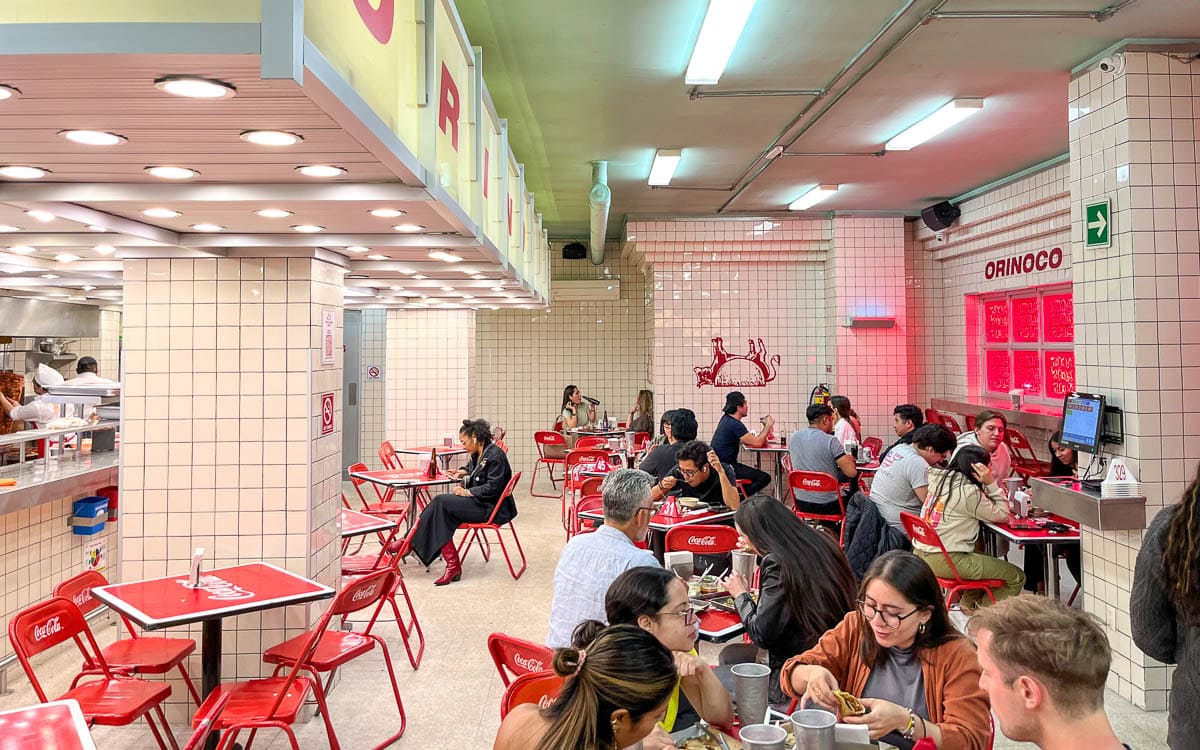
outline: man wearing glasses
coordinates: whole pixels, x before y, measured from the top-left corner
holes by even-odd
[[[570,646],[572,632],[578,624],[586,620],[608,621],[605,614],[605,596],[612,581],[629,568],[659,565],[650,551],[634,546],[644,541],[654,509],[650,494],[653,478],[645,472],[633,469],[620,469],[606,476],[601,488],[605,521],[596,531],[577,535],[563,548],[554,574],[554,589],[547,646],[557,648]]]
[[[658,501],[669,495],[680,497],[694,497],[712,507],[726,506],[735,510],[740,504],[733,467],[719,460],[716,453],[703,441],[693,440],[681,446],[677,454],[677,468],[652,488],[652,499]]]

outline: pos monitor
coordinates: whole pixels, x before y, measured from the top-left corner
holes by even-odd
[[[1100,451],[1105,409],[1105,397],[1101,395],[1078,393],[1071,393],[1065,397],[1063,411],[1062,434],[1062,444],[1073,449],[1095,454]]]

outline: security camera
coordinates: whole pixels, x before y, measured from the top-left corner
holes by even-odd
[[[1098,69],[1104,73],[1117,75],[1123,73],[1125,69],[1125,60],[1124,55],[1118,53],[1104,58],[1098,63]]]
[[[943,243],[947,240],[944,232],[937,232],[934,236],[935,241],[938,243]]]

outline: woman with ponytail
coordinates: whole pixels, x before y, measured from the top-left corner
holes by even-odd
[[[635,626],[605,626],[597,621],[586,621],[576,628],[575,643],[587,643],[583,648],[556,649],[553,665],[554,672],[566,678],[561,695],[546,708],[525,704],[513,708],[501,724],[493,750],[560,750],[564,748],[583,750],[615,750],[637,745],[652,731],[665,712],[667,700],[675,686],[677,677],[672,653],[651,634]]]
[[[1137,558],[1129,608],[1133,639],[1138,648],[1154,659],[1177,666],[1173,674],[1169,705],[1168,746],[1176,750],[1193,746],[1200,733],[1200,717],[1194,708],[1200,695],[1197,684],[1200,679],[1200,465],[1196,475],[1178,504],[1163,509],[1154,519],[1145,533]]]

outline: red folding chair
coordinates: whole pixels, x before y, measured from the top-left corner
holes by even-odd
[[[951,431],[956,436],[962,434],[962,429],[961,427],[954,417],[948,414],[941,414],[941,424]]]
[[[975,422],[976,420],[975,415],[967,415],[965,418],[967,429],[973,431],[975,428]]]
[[[70,690],[52,700],[76,699],[88,725],[127,726],[144,717],[160,749],[178,748],[160,704],[172,693],[169,684],[148,681],[115,673],[107,663],[81,611],[70,599],[58,596],[18,611],[8,623],[8,636],[11,646],[36,693],[39,701],[45,703],[49,700],[32,667],[31,658],[65,642],[72,641],[82,654],[85,664],[94,665],[96,679],[77,685],[73,682]],[[162,725],[162,732],[151,716],[152,711]]]
[[[901,512],[900,517],[907,533],[911,540],[936,548],[940,551],[953,577],[936,576],[945,596],[945,604],[948,610],[964,591],[979,590],[983,591],[994,604],[996,600],[993,591],[1004,587],[1005,581],[998,579],[984,579],[972,580],[964,579],[958,572],[952,560],[935,530],[921,518],[908,512]],[[1048,575],[1054,572],[1049,570]]]
[[[607,449],[602,450],[596,449],[582,450],[576,449],[568,452],[564,461],[564,472],[561,514],[564,529],[569,532],[574,503],[587,477],[577,476],[576,467],[587,464],[598,465],[601,461],[607,466],[609,459],[609,453]]]
[[[1044,477],[1049,475],[1051,464],[1038,458],[1027,438],[1016,427],[1006,427],[1005,432],[1005,442],[1010,450],[1013,471],[1027,480],[1032,477]]]
[[[579,489],[580,496],[597,495],[602,494],[602,488],[604,477],[585,477]]]
[[[204,747],[209,737],[215,728],[215,723],[219,719],[230,699],[230,694],[224,694],[213,706],[208,716],[200,722],[181,750],[199,750]]]
[[[834,522],[839,524],[839,544],[844,543],[845,512],[844,503],[838,482],[833,476],[822,472],[800,471],[788,472],[787,478],[792,497],[803,502],[806,493],[821,493],[834,492],[838,513],[824,514],[795,510],[795,515],[802,520],[813,522]]]
[[[580,514],[591,511],[603,512],[603,497],[599,494],[584,494],[573,508],[572,525],[568,532],[568,538],[580,534],[593,532],[599,527],[590,523],[590,519],[583,519]]]
[[[315,686],[319,687],[321,673],[329,673],[328,681],[320,691],[327,692],[337,669],[372,650],[378,643],[387,670],[400,720],[399,730],[381,743],[375,746],[376,750],[389,746],[401,738],[405,730],[406,718],[392,661],[385,640],[371,632],[397,580],[395,570],[381,570],[348,583],[338,595],[321,623],[313,631],[296,636],[265,651],[263,655],[264,662],[276,665],[271,677],[276,679],[281,669],[298,667],[313,676]],[[372,607],[371,617],[362,631],[331,630],[327,627],[329,616],[341,616],[344,622],[347,615]],[[315,633],[317,642],[306,660],[302,657]],[[332,748],[337,746],[335,736],[326,716]]]
[[[929,407],[924,410],[925,423],[942,424],[942,415],[936,409]]]
[[[353,476],[355,473],[369,471],[365,463],[351,464],[347,469],[351,483],[359,498],[364,513],[399,515],[401,513],[408,514],[408,502],[401,503],[397,502],[393,505],[394,490],[388,487],[385,491],[381,491],[378,485],[365,479]],[[365,484],[369,484],[374,490],[377,500],[373,503],[368,501],[360,488]]]
[[[601,449],[606,450],[610,447],[608,438],[598,436],[586,436],[578,439],[573,450],[584,450]]]
[[[547,671],[551,667],[554,655],[553,650],[541,644],[499,633],[492,633],[487,640],[488,650],[506,688],[513,679],[525,674]]]
[[[873,456],[877,458],[880,456],[883,450],[883,444],[882,439],[876,437],[865,437],[862,442],[862,447],[870,449]]]
[[[414,670],[419,668],[425,645],[423,634],[412,599],[407,589],[400,564],[411,548],[411,541],[416,532],[416,525],[404,539],[392,542],[377,555],[346,556],[342,558],[342,576],[349,578],[371,574],[383,570],[391,570],[396,577],[386,597],[407,653],[410,663]],[[406,621],[398,602],[398,597],[403,597],[408,614]],[[418,648],[414,654],[412,642],[415,638]]]
[[[689,551],[696,554],[715,555],[728,553],[738,548],[739,544],[738,532],[734,527],[723,525],[690,525],[686,526],[675,526],[667,532],[664,543],[666,551]]]
[[[494,519],[506,499],[510,499],[515,506],[515,499],[513,492],[521,477],[521,472],[515,472],[492,511],[487,521],[480,523],[467,523],[460,525],[460,529],[466,532],[458,547],[459,560],[465,560],[473,544],[477,544],[486,561],[490,560],[490,547],[492,543],[487,539],[486,532],[495,531],[497,541],[505,557],[510,573],[515,580],[520,578],[527,566],[526,559],[513,523],[511,519],[504,524],[497,524]],[[501,527],[507,525],[521,559],[521,570],[515,570],[501,532]]]
[[[540,465],[547,465],[552,488],[557,489],[557,484],[554,475],[554,467],[564,465],[566,458],[546,457],[546,446],[558,446],[566,453],[566,438],[557,431],[536,431],[534,435],[535,445],[538,451],[539,456],[535,463],[535,467],[531,479],[530,493],[534,496],[548,498],[558,498],[559,494],[543,494],[535,492],[535,487],[537,472]]]
[[[202,701],[185,666],[186,658],[196,650],[195,640],[184,638],[146,637],[140,634],[122,614],[121,619],[130,637],[118,640],[100,651],[110,669],[127,674],[165,674],[178,668],[195,704],[199,706]],[[90,595],[91,588],[108,585],[109,581],[98,571],[85,571],[59,584],[53,589],[53,596],[70,599],[85,616],[104,606]],[[74,688],[81,677],[102,673],[99,665],[85,661],[80,672],[70,684]]]
[[[538,703],[544,698],[556,698],[561,692],[564,679],[551,671],[545,671],[520,675],[509,684],[503,696],[500,711],[502,720],[513,707],[527,703]]]
[[[382,441],[378,451],[378,455],[385,469],[394,470],[402,469],[403,465],[390,441]]]

